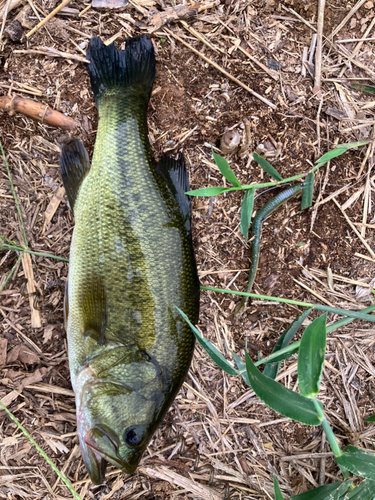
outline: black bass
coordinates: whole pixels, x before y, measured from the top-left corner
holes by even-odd
[[[135,470],[148,443],[178,392],[189,367],[194,347],[193,333],[176,311],[175,305],[185,312],[193,323],[197,323],[199,304],[199,284],[193,250],[190,223],[190,200],[184,193],[189,190],[188,176],[182,157],[176,160],[165,157],[156,165],[149,145],[146,112],[155,74],[155,57],[151,40],[147,37],[128,39],[124,52],[117,50],[114,44],[105,46],[97,36],[90,41],[87,53],[89,77],[100,117],[91,167],[87,152],[79,140],[73,139],[62,147],[60,167],[69,202],[75,216],[75,226],[71,245],[69,274],[64,306],[71,380],[76,395],[77,427],[83,459],[93,482],[99,484],[104,481],[107,462],[130,474]]]

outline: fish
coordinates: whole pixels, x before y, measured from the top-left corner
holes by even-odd
[[[68,200],[73,212],[75,223],[71,244],[68,277],[64,300],[64,319],[67,336],[70,373],[76,401],[77,429],[83,461],[94,485],[103,483],[108,463],[129,474],[135,471],[146,447],[180,389],[189,368],[194,348],[194,335],[175,307],[183,310],[193,324],[197,324],[199,311],[199,283],[192,241],[190,197],[185,194],[190,189],[187,170],[182,155],[162,157],[158,163],[154,159],[149,141],[146,115],[155,75],[155,55],[150,37],[143,36],[128,39],[124,50],[118,50],[115,44],[105,45],[98,36],[91,39],[87,51],[88,71],[99,116],[96,140],[91,165],[88,154],[81,141],[73,137],[61,146],[60,169]]]

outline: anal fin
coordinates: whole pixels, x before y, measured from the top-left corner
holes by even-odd
[[[72,138],[62,146],[60,161],[60,170],[63,182],[68,198],[71,209],[74,211],[74,205],[82,182],[90,168],[89,156],[81,141],[75,138]]]
[[[167,156],[162,157],[156,167],[157,172],[165,181],[175,198],[179,206],[186,228],[190,233],[191,206],[190,197],[184,193],[190,190],[188,175],[184,159],[182,154],[179,154],[177,160]]]

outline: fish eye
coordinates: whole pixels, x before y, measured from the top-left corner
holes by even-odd
[[[123,435],[124,441],[128,447],[133,448],[140,446],[143,442],[146,436],[146,434],[145,430],[143,426],[138,426],[134,425],[129,427],[124,431]]]

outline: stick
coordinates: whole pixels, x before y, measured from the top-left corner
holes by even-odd
[[[321,98],[321,86],[322,64],[322,44],[323,34],[324,18],[325,0],[319,0],[318,11],[317,36],[317,40],[315,60],[315,65],[314,84],[313,93],[319,98]]]
[[[71,118],[57,111],[50,109],[47,105],[43,105],[31,100],[23,98],[19,96],[14,97],[0,97],[0,108],[9,111],[14,110],[41,122],[51,126],[60,128],[64,130],[71,131],[75,130],[79,125]]]
[[[179,41],[193,52],[226,76],[228,78],[235,82],[238,85],[246,90],[254,96],[260,100],[273,109],[276,109],[277,106],[273,103],[257,93],[229,73],[213,61],[208,58],[202,54],[197,50],[178,36],[169,30],[169,29],[165,27],[162,29]]]
[[[367,0],[359,0],[357,3],[351,10],[338,26],[334,29],[329,38],[331,39],[345,26],[348,21],[355,13]]]
[[[373,259],[375,259],[375,254],[374,252],[355,227],[354,225],[346,214],[345,212],[335,198],[332,198],[334,202],[341,212],[352,229],[365,247],[368,251]]]
[[[60,11],[60,10],[71,2],[71,0],[63,0],[61,4],[59,5],[48,15],[31,30],[26,34],[26,38],[28,38],[33,35],[36,31],[46,23]]]

